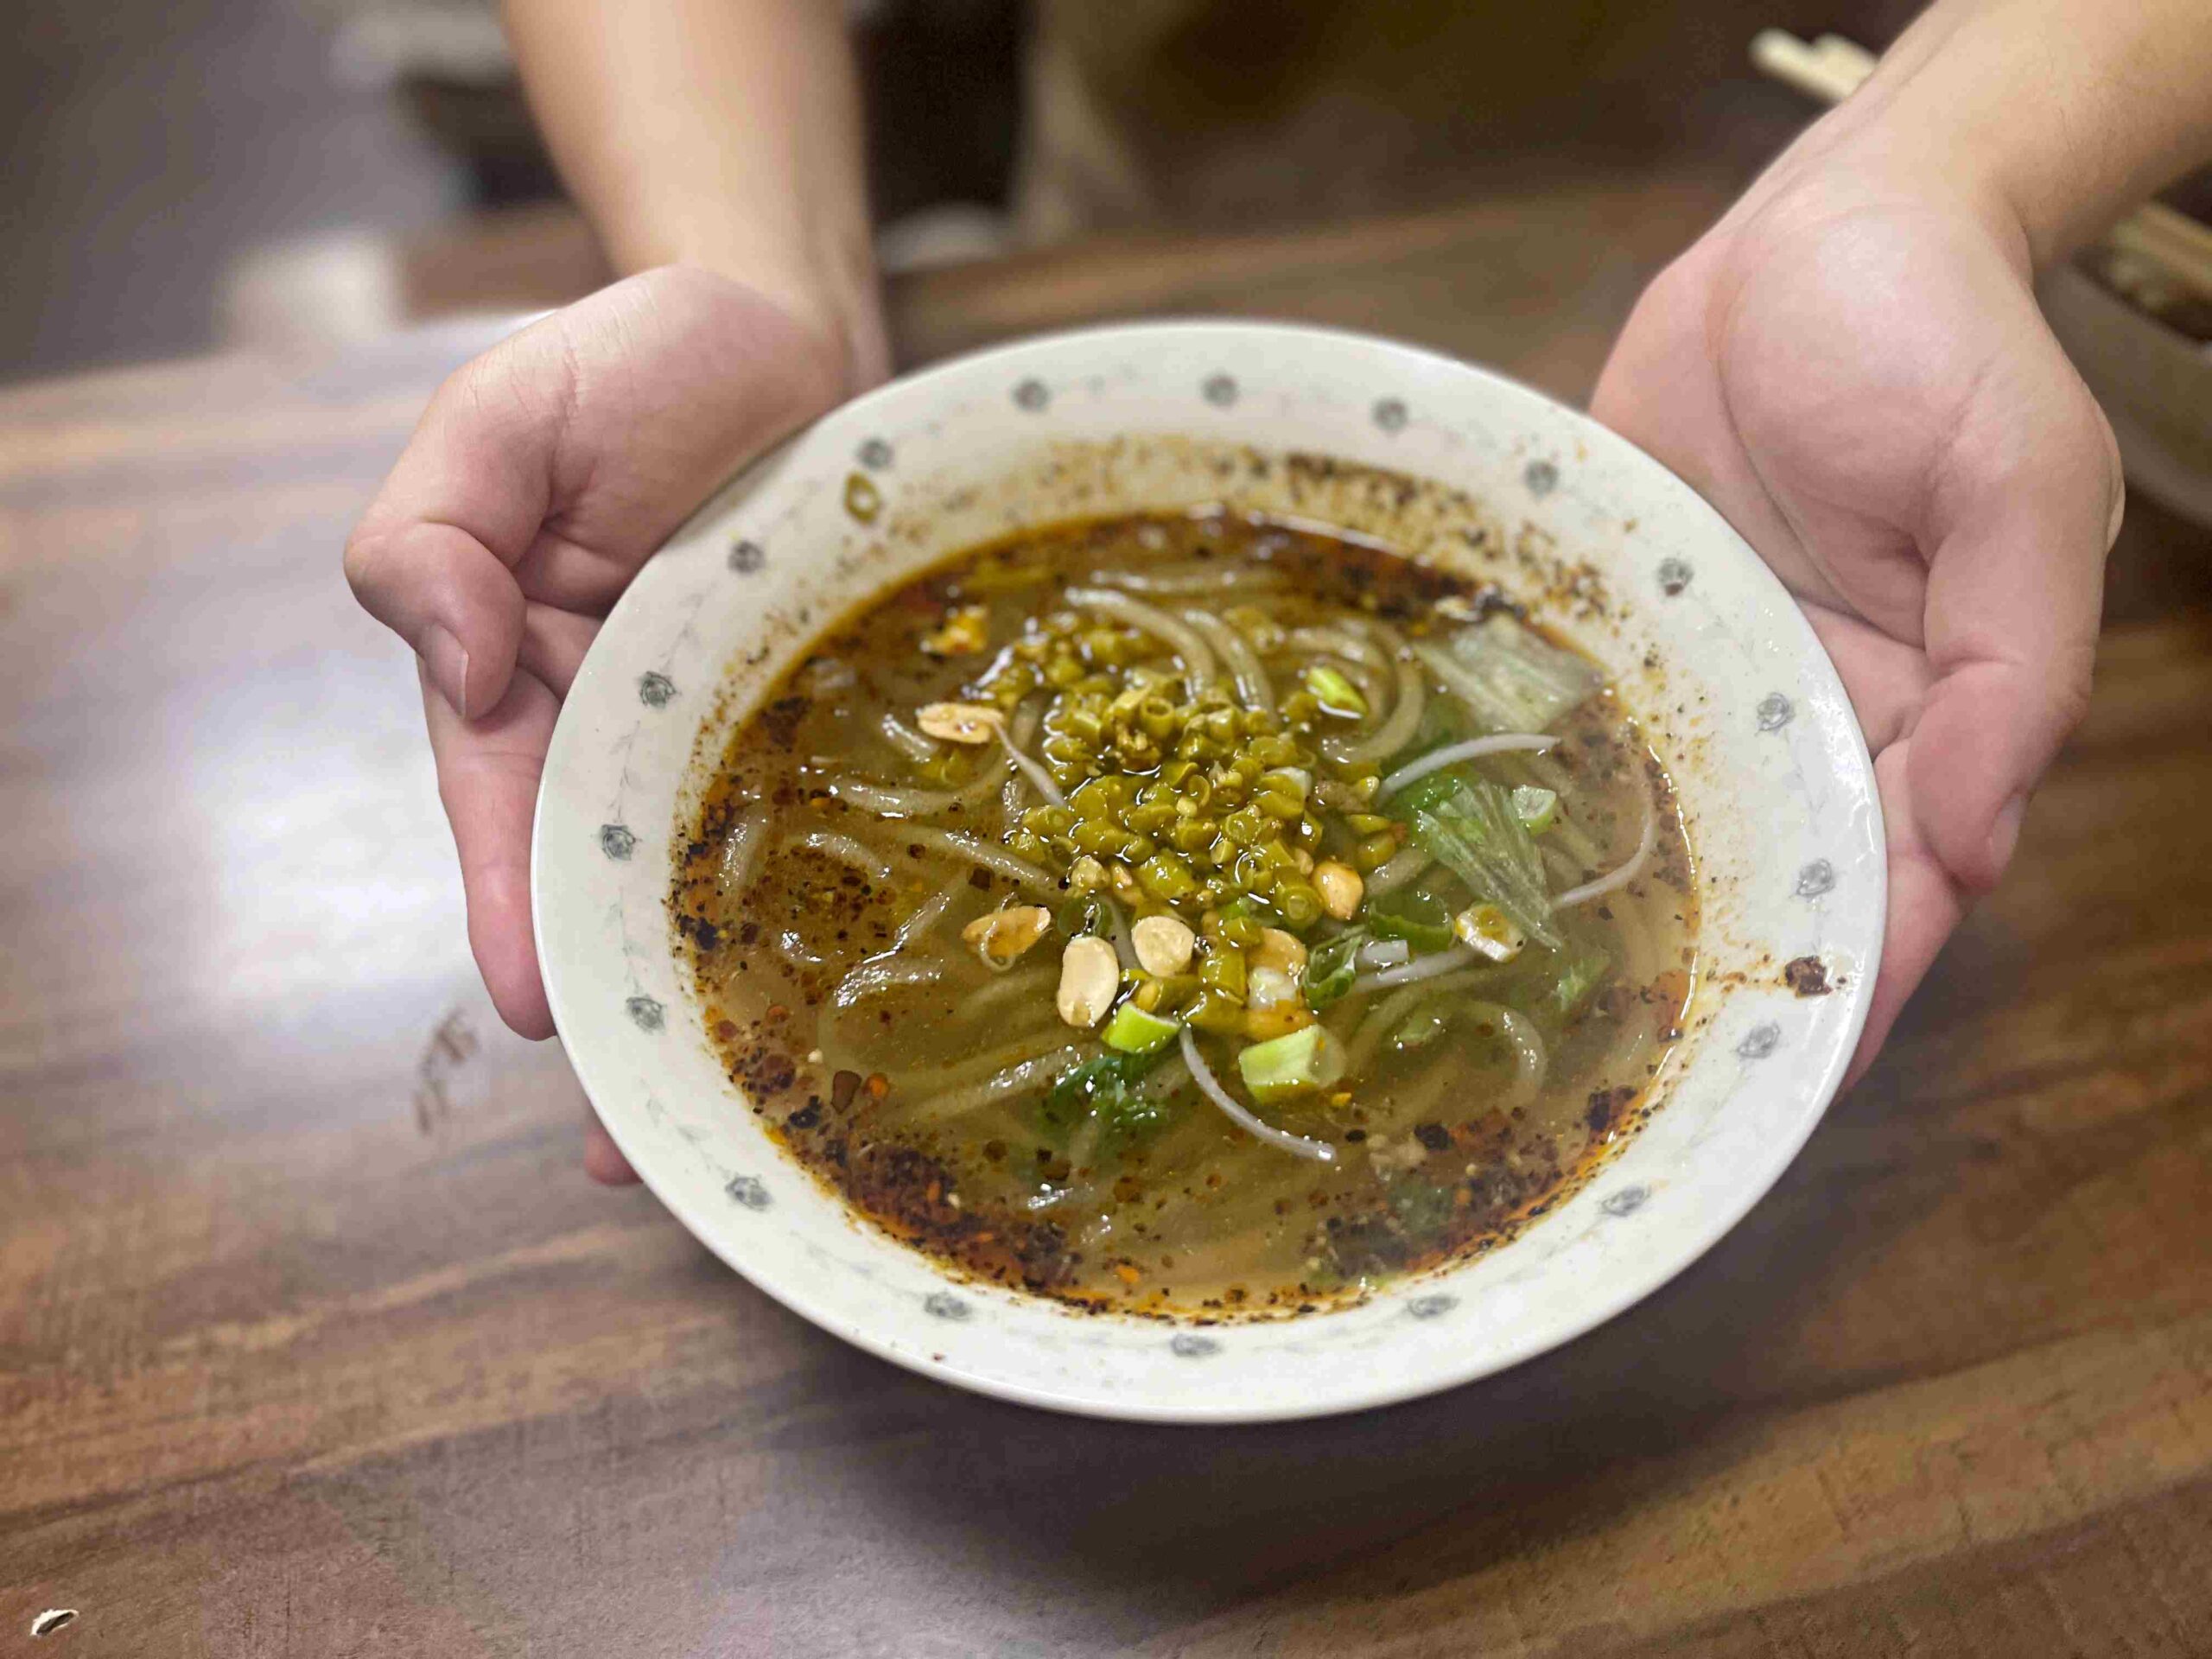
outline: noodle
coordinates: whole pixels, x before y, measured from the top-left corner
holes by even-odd
[[[1397,682],[1396,699],[1389,717],[1367,737],[1348,742],[1334,739],[1323,744],[1324,753],[1341,764],[1360,764],[1384,759],[1403,748],[1415,736],[1427,702],[1427,686],[1417,664],[1408,658],[1401,658],[1395,664]]]
[[[728,900],[741,899],[752,885],[770,815],[766,808],[756,808],[742,816],[731,830],[724,843],[716,882],[718,891]]]
[[[938,1122],[964,1114],[1012,1094],[1018,1093],[1050,1080],[1081,1058],[1081,1049],[1070,1046],[1025,1059],[1004,1069],[982,1082],[939,1095],[914,1108],[908,1116],[920,1122]]]
[[[1191,608],[1181,611],[1180,618],[1202,634],[1230,668],[1240,701],[1249,709],[1274,709],[1276,700],[1272,683],[1252,646],[1228,622],[1204,610]]]
[[[1061,884],[1058,880],[1027,861],[964,833],[918,825],[906,831],[911,842],[963,859],[1030,888],[1051,894],[1058,894]]]
[[[925,765],[935,760],[939,753],[939,747],[936,741],[906,725],[895,713],[886,711],[880,722],[880,728],[885,737],[916,765]]]
[[[1162,565],[1148,570],[1095,570],[1088,579],[1092,582],[1126,589],[1133,593],[1166,596],[1205,593],[1233,593],[1241,599],[1262,588],[1280,587],[1285,579],[1280,572],[1252,569],[1231,561],[1202,560],[1179,565]]]
[[[1195,631],[1163,610],[1124,594],[1098,588],[1069,588],[1063,595],[1068,604],[1120,620],[1160,639],[1182,661],[1187,677],[1194,685],[1202,685],[1214,678],[1217,667],[1211,650]]]
[[[796,846],[861,871],[880,881],[889,881],[893,871],[887,861],[850,836],[834,831],[817,830],[788,838],[782,845],[787,849]]]

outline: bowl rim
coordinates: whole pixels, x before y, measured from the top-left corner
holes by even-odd
[[[1090,1419],[1204,1427],[1303,1421],[1404,1403],[1495,1376],[1572,1343],[1648,1299],[1707,1255],[1774,1189],[1819,1126],[1843,1087],[1868,1016],[1874,976],[1887,931],[1887,860],[1876,859],[1866,944],[1869,969],[1847,986],[1841,1036],[1809,1077],[1808,1103],[1789,1131],[1766,1142],[1764,1166],[1729,1187],[1729,1202],[1702,1211],[1645,1269],[1616,1274],[1584,1314],[1528,1337],[1510,1333],[1470,1346],[1469,1356],[1392,1381],[1378,1368],[1370,1384],[1294,1403],[1246,1406],[1218,1395],[1166,1402],[1077,1395],[954,1363],[880,1333],[817,1295],[801,1277],[756,1272],[720,1226],[670,1181],[658,1180],[641,1135],[625,1111],[600,1112],[588,1044],[571,1044],[564,972],[546,944],[546,828],[563,741],[578,741],[575,690],[592,669],[590,658],[640,603],[635,577],[611,607],[563,704],[534,804],[531,868],[533,943],[556,1027],[593,1109],[645,1187],[696,1240],[753,1287],[823,1331],[917,1375],[1008,1402]],[[1790,593],[1756,550],[1696,489],[1646,451],[1585,411],[1521,380],[1445,352],[1354,329],[1233,316],[1189,315],[1099,323],[1032,334],[953,355],[887,381],[824,412],[720,482],[663,543],[664,548],[721,511],[734,485],[772,463],[825,422],[846,419],[995,364],[1012,365],[1043,349],[1226,336],[1349,344],[1395,357],[1409,367],[1466,376],[1564,415],[1579,435],[1653,471],[1655,486],[1684,492],[1755,586],[1768,586],[1799,621],[1799,652],[1841,690],[1840,676]],[[1878,850],[1887,839],[1871,754],[1854,713],[1850,715],[1850,758],[1863,770],[1872,837]],[[1004,1295],[1068,1313],[1048,1300],[980,1283],[945,1268],[931,1255],[885,1241],[931,1268],[945,1288],[969,1295]],[[1165,1332],[1189,1323],[1124,1317],[1116,1321]],[[1308,1317],[1290,1314],[1276,1322],[1294,1327]],[[796,1170],[799,1162],[779,1147],[778,1155]]]

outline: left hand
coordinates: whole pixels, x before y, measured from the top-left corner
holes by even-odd
[[[1853,1077],[1862,1073],[1971,899],[1993,887],[2011,859],[2030,793],[2087,706],[2105,562],[2124,500],[2117,448],[2101,412],[2045,325],[2033,296],[2025,238],[1988,204],[1834,153],[1783,163],[1646,291],[1617,344],[1592,400],[1592,412],[1690,481],[1749,540],[1796,596],[1839,670],[1866,734],[1885,817],[1890,880],[1886,944]]]

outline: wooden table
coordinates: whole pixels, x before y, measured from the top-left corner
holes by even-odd
[[[8,1655],[1084,1655],[2175,1654],[2212,1651],[2212,545],[2149,511],[2123,537],[2096,706],[2031,814],[2013,879],[1959,937],[1872,1078],[1837,1107],[1783,1183],[1725,1243],[1658,1296],[1561,1352],[1436,1400],[1326,1424],[1208,1433],[1083,1423],[970,1398],[880,1363],[813,1330],[723,1270],[643,1192],[593,1190],[576,1166],[581,1097],[559,1054],[499,1031],[473,978],[407,662],[347,601],[339,543],[436,378],[486,336],[461,328],[312,367],[217,359],[0,393],[0,1652]],[[1089,315],[1236,308],[1427,337],[1579,397],[1639,282],[1720,202],[1723,182],[1663,178],[1358,232],[1224,244],[1143,242],[923,280],[896,296],[908,357]],[[45,1608],[80,1615],[42,1640],[28,1632]]]

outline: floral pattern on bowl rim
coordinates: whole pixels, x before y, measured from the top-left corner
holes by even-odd
[[[1881,819],[1865,745],[1834,671],[1780,584],[1710,506],[1648,456],[1582,416],[1510,381],[1431,353],[1361,336],[1279,325],[1196,322],[1105,327],[987,351],[898,381],[828,416],[728,484],[647,564],[601,630],[564,705],[540,791],[532,868],[538,950],[557,1023],[581,1080],[627,1158],[677,1218],[734,1268],[800,1314],[874,1353],[944,1380],[1028,1404],[1111,1417],[1183,1421],[1271,1421],[1366,1408],[1452,1387],[1540,1354],[1634,1304],[1708,1249],[1775,1182],[1819,1121],[1856,1044],[1880,950],[1885,890]],[[1211,1326],[1076,1313],[1045,1300],[963,1280],[874,1230],[772,1144],[714,1059],[671,941],[664,901],[675,826],[722,733],[839,614],[944,555],[1077,501],[1094,512],[1229,500],[1277,507],[1292,476],[1321,477],[1346,462],[1344,523],[1372,467],[1430,481],[1441,504],[1398,544],[1462,564],[1560,573],[1537,607],[1605,662],[1675,773],[1701,869],[1705,955],[1743,982],[1701,989],[1659,1109],[1586,1183],[1502,1250],[1388,1286],[1361,1304],[1295,1318]],[[1799,1000],[1780,981],[1782,962],[1819,955],[1837,994]],[[856,458],[883,497],[861,523],[846,499]]]

